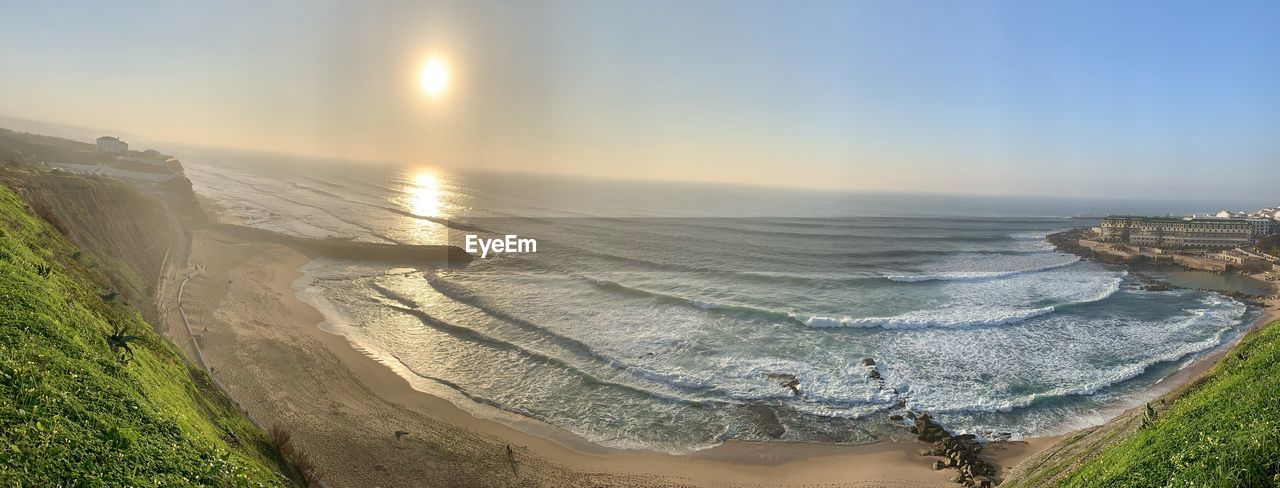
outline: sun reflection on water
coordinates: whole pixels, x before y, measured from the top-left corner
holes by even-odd
[[[421,217],[441,217],[441,194],[439,178],[435,171],[423,170],[416,173],[412,179],[412,183],[407,190],[409,197],[409,210],[413,215]]]

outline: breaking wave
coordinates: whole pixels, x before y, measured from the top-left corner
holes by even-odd
[[[1006,271],[966,271],[950,272],[916,275],[888,275],[884,277],[890,281],[903,282],[948,281],[980,281],[1040,272],[1069,266],[1080,261],[1080,257],[1074,256],[1060,255],[1068,257],[1062,261],[1042,266]]]

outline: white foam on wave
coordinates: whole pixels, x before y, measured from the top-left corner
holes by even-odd
[[[739,402],[786,401],[796,408],[807,407],[814,412],[822,411],[827,416],[857,418],[891,405],[895,398],[888,392],[880,390],[859,365],[848,368],[815,368],[810,357],[789,358],[732,354],[703,358],[708,367],[702,371],[706,376],[701,380],[717,386],[717,395]],[[789,374],[798,379],[803,401],[794,403],[796,396],[769,376],[774,374]]]
[[[1013,233],[1009,235],[1010,238],[1016,240],[1045,240],[1049,235],[1070,230],[1070,228],[1062,228],[1047,231],[1023,232]]]
[[[1129,274],[1127,270],[1122,270],[1119,274],[1110,284],[1093,296],[1080,300],[1074,303],[1091,303],[1101,301],[1106,299],[1117,293],[1121,290],[1124,279]]]
[[[985,399],[975,402],[961,405],[925,407],[908,401],[913,408],[926,408],[931,411],[952,413],[957,412],[1009,412],[1019,408],[1025,408],[1040,399],[1070,396],[1083,396],[1092,395],[1106,388],[1140,376],[1150,367],[1163,362],[1174,361],[1189,355],[1202,352],[1221,344],[1221,335],[1202,341],[1183,345],[1165,354],[1109,372],[1098,379],[1077,385],[1059,387],[1040,393],[1032,394],[1009,399]],[[916,390],[927,394],[927,390]]]
[[[915,311],[892,317],[868,317],[862,318],[840,317],[812,317],[794,316],[807,327],[820,328],[849,327],[856,328],[914,329],[932,327],[940,327],[947,328],[991,326],[1015,323],[1054,312],[1056,307],[1049,306],[1035,309],[998,309],[994,311],[987,309],[975,309]]]
[[[708,310],[719,308],[723,307],[717,304],[702,300],[696,299],[690,299],[690,303],[701,309]]]
[[[1107,299],[1120,291],[1127,272],[1123,271],[1115,275],[1106,276],[1104,281],[1098,279],[1102,276],[1084,275],[1091,280],[1078,290],[1066,290],[1057,295],[1063,302],[1054,305],[1039,307],[1004,307],[991,305],[989,301],[975,298],[972,302],[935,309],[917,310],[894,316],[884,317],[862,317],[789,314],[796,320],[811,328],[830,328],[841,327],[864,328],[876,327],[888,329],[951,328],[981,327],[1012,324],[1053,313],[1062,307],[1097,302]],[[1050,286],[1057,282],[1049,280],[1037,280],[1034,286]],[[1065,281],[1073,285],[1080,285],[1080,281]],[[1012,283],[1016,288],[1021,288],[1022,284]]]
[[[997,271],[960,271],[913,275],[886,275],[885,278],[892,281],[901,282],[948,281],[977,281],[994,279],[1046,271],[1065,267],[1079,262],[1080,258],[1076,256],[1060,255],[1068,257],[1064,260],[1044,265],[1013,270]]]
[[[946,392],[947,388],[935,390],[926,382],[912,382],[911,387],[911,398],[907,403],[913,408],[942,413],[973,412],[1008,412],[1029,406],[1038,400],[1058,397],[1094,395],[1110,387],[1138,377],[1157,364],[1175,361],[1208,351],[1221,344],[1233,329],[1229,324],[1238,323],[1248,309],[1244,304],[1216,297],[1203,302],[1206,308],[1194,310],[1190,316],[1165,329],[1165,334],[1179,331],[1200,330],[1206,328],[1217,329],[1202,340],[1178,344],[1163,351],[1156,351],[1139,361],[1105,370],[1099,374],[1081,378],[1076,382],[1051,388],[1038,392],[1010,397],[972,397],[963,399]]]

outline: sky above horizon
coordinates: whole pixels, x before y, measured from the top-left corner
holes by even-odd
[[[841,1],[837,2],[645,1],[113,2],[6,2],[6,28],[0,31],[0,115],[102,128],[159,141],[438,166],[602,176],[877,190],[1080,196],[1164,197],[1192,192],[1207,199],[1273,191],[1280,154],[1280,2],[1121,2]],[[441,97],[423,95],[418,73],[428,58],[441,60],[449,67],[449,87]]]

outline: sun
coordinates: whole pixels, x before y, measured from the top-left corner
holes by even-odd
[[[447,88],[449,81],[449,72],[447,67],[444,62],[438,59],[429,59],[423,66],[420,73],[420,83],[422,88],[426,94],[433,97],[441,95]]]

